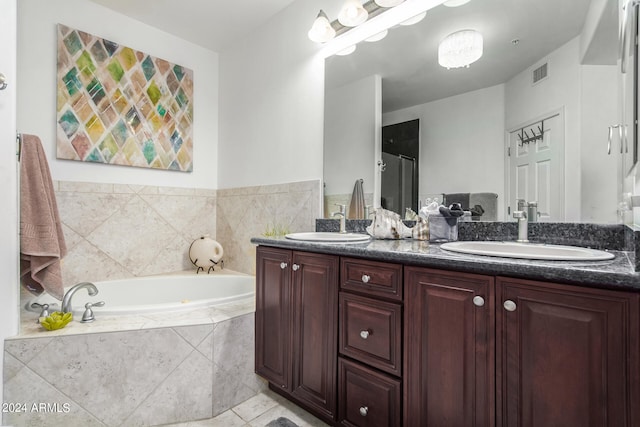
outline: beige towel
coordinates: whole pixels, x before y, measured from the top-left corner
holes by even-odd
[[[23,135],[21,154],[20,198],[20,275],[22,283],[29,291],[37,295],[45,291],[59,300],[63,298],[64,288],[62,279],[60,261],[66,254],[67,250],[61,225],[50,172],[46,157],[39,138],[32,135]]]

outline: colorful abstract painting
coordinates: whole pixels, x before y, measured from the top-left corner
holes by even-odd
[[[112,164],[183,171],[193,171],[193,71],[184,67],[93,35],[59,24],[57,28],[58,43],[57,74],[57,158]]]

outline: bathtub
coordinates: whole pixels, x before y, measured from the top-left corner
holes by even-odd
[[[80,289],[73,295],[72,302],[74,317],[79,319],[87,302],[105,301],[105,306],[93,308],[96,314],[107,315],[151,314],[155,313],[183,311],[206,307],[210,307],[251,297],[255,295],[255,277],[239,273],[223,272],[208,274],[182,273],[93,282],[100,292],[94,296],[89,296],[86,289]],[[51,306],[49,311],[60,311],[61,302],[46,294],[28,300],[24,309],[33,312],[39,312],[40,308],[30,308],[33,303],[47,304]]]

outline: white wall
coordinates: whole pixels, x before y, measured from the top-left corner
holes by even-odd
[[[17,177],[16,144],[15,140],[16,130],[16,117],[15,113],[17,73],[16,66],[16,7],[17,0],[0,0],[0,40],[2,40],[2,52],[0,56],[0,73],[4,74],[8,82],[8,87],[0,93],[0,197],[2,201],[0,208],[0,260],[0,378],[3,378],[4,339],[18,333],[18,260]],[[0,388],[0,402],[4,402],[2,386]]]
[[[376,112],[382,108],[375,103],[380,100],[381,88],[381,78],[376,74],[346,85],[328,90],[325,95],[324,161],[324,191],[326,195],[341,194],[348,194],[352,192],[356,179],[364,179],[363,187],[365,193],[372,193],[374,189],[374,176],[376,155],[375,151],[376,132],[379,128],[380,118],[376,119]]]
[[[618,206],[618,181],[620,176],[619,165],[620,155],[617,140],[614,141],[611,155],[607,155],[607,127],[618,123],[618,96],[616,84],[618,73],[618,66],[596,65],[588,65],[581,68],[581,141],[581,222],[614,223],[618,221],[617,210]]]
[[[220,126],[218,183],[220,188],[228,188],[322,179],[323,137],[324,62],[318,53],[319,46],[308,39],[307,32],[323,2],[296,1],[254,32],[220,52]]]
[[[563,108],[565,116],[565,221],[571,222],[580,220],[581,169],[581,131],[580,127],[581,113],[581,69],[579,63],[579,38],[575,38],[514,77],[506,83],[505,94],[506,130],[515,129]],[[548,78],[532,86],[531,80],[532,70],[545,62],[548,61]]]
[[[384,114],[383,115],[383,126],[420,118],[420,165],[419,194],[470,192],[492,192],[498,194],[499,207],[504,197],[504,84],[491,87]]]
[[[53,180],[119,183],[128,184],[205,188],[217,188],[218,108],[218,54],[212,52],[86,0],[58,0],[54,1],[20,0],[18,7],[18,67],[20,76],[17,121],[19,132],[39,135],[47,153]],[[194,73],[194,165],[192,173],[99,164],[56,159],[56,27],[58,23],[93,34],[192,69]]]

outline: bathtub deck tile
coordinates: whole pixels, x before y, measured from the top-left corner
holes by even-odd
[[[181,336],[191,345],[196,348],[200,345],[207,336],[213,332],[213,324],[207,324],[205,325],[183,326],[176,327],[172,328]]]
[[[212,418],[212,365],[210,361],[197,351],[193,351],[147,398],[123,424],[131,427],[164,424],[189,419]]]

